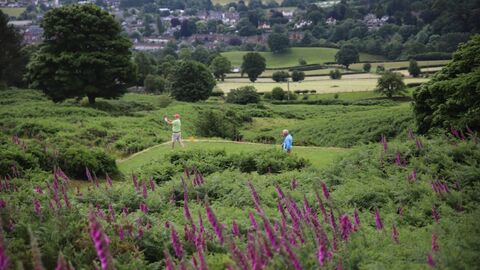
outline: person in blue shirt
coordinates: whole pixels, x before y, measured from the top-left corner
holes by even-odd
[[[289,133],[289,131],[285,129],[282,133],[284,138],[284,140],[282,144],[282,147],[285,152],[290,153],[292,149],[293,145],[293,138]]]

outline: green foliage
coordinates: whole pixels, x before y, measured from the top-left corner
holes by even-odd
[[[329,74],[330,78],[333,79],[341,79],[342,75],[340,71],[341,70],[336,69],[335,70],[331,70]]]
[[[282,100],[286,98],[286,92],[280,87],[276,87],[272,89],[271,94],[271,98],[274,100]]]
[[[212,61],[210,68],[216,78],[217,79],[221,79],[219,80],[224,81],[225,77],[225,74],[230,72],[231,68],[231,63],[228,59],[228,58],[221,56],[216,56]]]
[[[277,71],[272,74],[272,80],[276,82],[286,82],[290,76],[288,72],[286,71]]]
[[[417,61],[413,59],[411,59],[409,63],[408,71],[409,73],[412,77],[418,77],[420,75],[421,71],[420,67],[418,65]]]
[[[370,72],[371,68],[371,64],[369,63],[364,63],[363,66],[363,71],[368,72]]]
[[[298,82],[303,81],[305,77],[305,73],[303,71],[299,70],[293,70],[291,74],[292,80],[294,82]]]
[[[348,70],[349,65],[355,63],[359,61],[359,54],[357,50],[354,46],[350,45],[343,45],[340,49],[336,54],[335,57],[335,61],[339,64],[344,65]]]
[[[227,95],[226,102],[229,103],[241,104],[258,103],[260,102],[260,98],[254,86],[246,86],[235,89],[232,89]]]
[[[406,85],[404,84],[402,75],[399,73],[388,71],[384,73],[383,73],[381,77],[379,78],[377,83],[377,87],[374,91],[380,93],[390,98],[391,98],[396,95],[402,95],[406,93]]]
[[[214,137],[227,138],[233,140],[237,140],[241,139],[241,135],[237,126],[240,119],[234,111],[230,111],[227,115],[223,112],[215,110],[207,109],[199,112],[198,118],[195,123],[196,133],[198,136],[209,137]]]
[[[458,51],[454,54],[452,62],[434,76],[431,81],[419,87],[414,93],[414,108],[415,116],[418,129],[422,132],[426,132],[434,127],[454,127],[461,130],[468,127],[474,130],[480,129],[480,108],[478,102],[479,97],[480,65],[479,51],[480,49],[480,35],[474,35],[470,41],[460,47]]]
[[[13,25],[8,25],[9,17],[0,10],[0,47],[2,48],[0,52],[0,83],[4,83],[10,85],[16,81],[20,75],[20,80],[22,74],[17,74],[21,68],[19,65],[21,61],[22,37],[19,32],[15,29]]]
[[[204,65],[200,63],[192,61],[182,61],[176,67],[171,77],[172,79],[172,86],[171,95],[177,100],[190,102],[194,102],[208,99],[216,83],[209,69]]]
[[[167,82],[163,77],[156,75],[152,75],[150,74],[146,76],[144,83],[144,87],[146,92],[155,93],[161,93],[166,91],[167,89]]]
[[[242,75],[246,73],[248,76],[251,82],[255,82],[258,76],[265,70],[266,66],[266,61],[264,57],[257,53],[251,52],[253,53],[248,53],[243,56],[243,62],[241,67]]]
[[[44,40],[28,67],[28,76],[32,88],[41,89],[50,98],[56,102],[75,97],[79,98],[87,96],[92,105],[97,97],[114,98],[121,96],[126,90],[126,83],[130,81],[133,69],[130,50],[131,42],[121,35],[120,25],[109,13],[92,4],[85,5],[68,5],[48,11],[45,15],[41,24],[44,30]]]
[[[273,53],[280,53],[284,52],[288,49],[290,45],[290,41],[288,36],[287,33],[283,33],[273,32],[268,37],[268,38],[267,42],[270,49]]]

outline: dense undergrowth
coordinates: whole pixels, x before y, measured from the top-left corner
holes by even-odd
[[[473,269],[477,266],[476,257],[480,251],[480,234],[477,224],[479,209],[480,151],[476,136],[472,135],[465,139],[441,135],[430,138],[414,137],[363,146],[321,172],[312,168],[275,174],[242,173],[238,168],[227,169],[212,165],[214,154],[224,159],[233,158],[220,152],[209,154],[181,152],[169,155],[170,163],[181,162],[187,153],[196,156],[189,165],[210,170],[205,176],[197,169],[190,167],[170,180],[158,183],[146,175],[121,182],[89,177],[92,183],[88,188],[74,189],[60,170],[54,176],[34,170],[25,170],[2,182],[2,205],[0,210],[8,256],[12,262],[22,262],[27,269],[39,263],[35,256],[37,249],[30,246],[29,228],[37,241],[43,263],[47,269],[54,268],[59,252],[78,269],[91,267],[97,256],[88,232],[102,224],[102,235],[107,235],[109,244],[100,247],[110,252],[117,269],[161,269],[183,264],[187,269],[193,269],[205,259],[208,269],[242,268],[245,262],[249,270],[254,263],[267,269],[318,269],[322,264],[327,270],[341,264],[344,269],[427,269],[429,265],[442,269]],[[277,209],[280,202],[285,215]],[[232,228],[233,221],[238,227],[238,231]],[[199,214],[204,221],[200,225]]]

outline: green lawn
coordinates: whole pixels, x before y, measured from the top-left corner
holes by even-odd
[[[338,49],[332,48],[291,48],[289,52],[278,54],[274,54],[271,52],[258,52],[267,59],[267,68],[276,68],[298,66],[298,61],[301,57],[306,60],[308,64],[318,64],[335,61],[334,57]],[[242,51],[233,51],[222,53],[222,55],[226,57],[231,61],[233,66],[240,66],[243,60],[242,56],[248,52]],[[361,53],[360,58],[361,61],[384,61],[385,59],[381,56],[372,55]]]
[[[228,153],[236,153],[254,151],[261,149],[281,148],[279,145],[259,144],[238,143],[230,141],[212,141],[208,142],[198,141],[191,139],[185,141],[186,148],[191,149],[220,150],[224,150]],[[299,146],[294,148],[294,153],[309,160],[315,168],[324,168],[331,164],[338,156],[349,151],[350,150],[345,148],[325,147],[301,147]],[[117,161],[118,166],[121,172],[125,174],[129,174],[137,168],[148,162],[152,159],[169,152],[173,151],[170,144],[161,144],[134,155],[129,158]]]
[[[319,80],[313,80],[314,78],[301,82],[290,82],[290,91],[301,90],[315,90],[319,93],[329,93],[352,92],[372,91],[376,86],[377,82],[377,78],[359,78],[355,75],[351,75],[352,79],[345,76],[340,80],[333,80],[327,77],[317,77]],[[216,85],[227,94],[232,89],[233,89],[249,85],[254,86],[258,92],[269,92],[275,87],[279,86],[286,90],[287,90],[287,83],[277,83],[269,79],[265,79],[258,82],[252,83],[247,79],[239,80],[241,79],[235,79],[233,80],[227,80]],[[430,79],[422,78],[405,78],[404,83],[426,82]]]
[[[0,8],[1,11],[6,14],[12,17],[17,17],[27,9],[23,7],[19,8],[10,8],[6,7],[8,8]]]
[[[377,66],[380,65],[384,65],[385,69],[400,68],[408,68],[409,64],[409,61],[400,61],[398,62],[379,62],[371,63],[372,67],[372,72],[374,72],[375,71]],[[433,60],[429,61],[417,61],[420,67],[424,66],[441,65],[445,65],[451,61],[449,60]],[[350,65],[350,68],[353,69],[361,70],[363,67],[363,63],[358,63]]]

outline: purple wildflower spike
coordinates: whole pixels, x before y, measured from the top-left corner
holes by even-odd
[[[249,217],[251,225],[251,227],[255,230],[259,229],[258,228],[258,225],[252,212],[249,212]]]
[[[392,227],[392,236],[391,234],[393,241],[394,239],[394,242],[398,244],[399,242],[399,234],[397,228],[395,224],[393,224]]]
[[[119,225],[117,230],[118,234],[120,240],[124,240],[124,230],[122,225]]]
[[[183,249],[178,237],[177,233],[174,228],[175,227],[171,226],[171,240],[173,248],[177,257],[180,258],[183,256]]]
[[[148,197],[148,193],[147,188],[145,181],[142,181],[142,194],[144,199],[146,199]]]
[[[334,232],[337,232],[337,226],[333,212],[332,208],[331,210],[330,208],[330,216],[329,214],[330,220],[330,224]]]
[[[330,194],[326,185],[325,182],[322,182],[321,184],[324,197],[325,197],[325,199],[329,200],[330,196]]]
[[[375,218],[376,226],[377,230],[382,230],[383,228],[383,224],[381,220],[379,209],[377,208],[375,211]]]
[[[232,234],[235,236],[239,237],[240,235],[239,229],[238,225],[235,220],[233,220],[232,225]]]
[[[291,181],[290,186],[292,190],[295,190],[298,184],[296,178],[294,177]]]
[[[39,200],[38,199],[34,199],[33,203],[35,212],[39,217],[41,214],[41,205]]]
[[[30,229],[29,228],[30,239],[31,249],[32,259],[33,269],[36,270],[43,270],[45,269],[42,262],[41,256],[41,252],[36,238]]]
[[[108,238],[103,231],[101,225],[97,220],[95,215],[92,211],[89,216],[90,232],[91,239],[93,240],[96,251],[99,259],[101,263],[101,267],[103,270],[108,269],[114,269],[112,257],[109,248],[109,242]]]
[[[316,192],[316,198],[319,205],[319,207],[321,211],[324,218],[325,223],[328,223],[327,213],[324,205],[322,200],[321,199],[319,194],[317,190]]]
[[[112,179],[110,178],[108,174],[106,174],[106,182],[109,187],[112,187],[113,185]]]
[[[342,215],[340,219],[341,221],[341,233],[342,239],[347,242],[350,234],[353,230],[353,226],[348,216],[348,215],[344,214],[346,215]]]
[[[317,252],[317,259],[319,263],[319,265],[323,267],[325,264],[325,263],[331,255],[329,253],[326,247],[321,242]]]
[[[432,208],[432,216],[436,223],[437,222],[438,224],[440,217],[440,216],[438,211],[436,207],[434,205]]]
[[[10,260],[6,253],[6,248],[4,240],[2,224],[1,219],[0,222],[0,269],[4,270],[9,269],[10,265]]]
[[[432,268],[435,268],[436,266],[436,264],[431,253],[428,253],[427,256],[427,261],[428,265]]]
[[[43,191],[41,187],[39,186],[38,185],[35,189],[35,192],[39,194],[43,194]]]
[[[263,213],[263,211],[260,206],[260,200],[258,194],[255,189],[251,181],[248,181],[248,185],[251,191],[251,193],[252,199],[255,205],[255,207],[258,213]]]
[[[60,251],[60,253],[57,260],[57,264],[55,268],[55,270],[74,270],[72,266],[66,261],[62,253]],[[2,269],[1,267],[0,269]]]
[[[412,140],[415,138],[413,137],[415,137],[413,132],[411,128],[409,128],[408,131],[408,138]]]
[[[135,190],[138,190],[138,180],[137,176],[133,174],[132,176],[132,180]]]
[[[387,152],[388,148],[388,143],[386,138],[385,135],[382,134],[381,137],[381,142],[383,146],[384,152]]]
[[[286,242],[284,246],[288,254],[291,262],[294,267],[295,270],[302,270],[302,268],[294,252],[293,252],[290,247]]]
[[[170,255],[167,250],[164,250],[165,264],[165,270],[175,270],[175,267],[171,258]]]
[[[150,178],[150,182],[149,180],[151,190],[154,191],[155,191],[155,182],[153,178]]]
[[[277,184],[276,187],[275,187],[279,198],[282,199],[286,198],[285,197],[285,196],[280,186]]]
[[[199,257],[200,265],[199,270],[208,270],[207,264],[205,258],[204,254],[202,249],[201,249],[197,250],[197,252]]]
[[[280,247],[279,246],[277,242],[277,239],[271,226],[270,222],[264,217],[263,216],[263,220],[264,228],[265,232],[270,242],[270,243],[275,250],[276,250]]]
[[[213,211],[207,203],[206,206],[207,217],[217,236],[221,244],[223,245],[224,241],[223,233],[221,224],[217,221],[216,217]]]
[[[431,246],[432,253],[433,252],[435,252],[439,251],[439,246],[437,240],[437,236],[434,232],[432,235]]]

